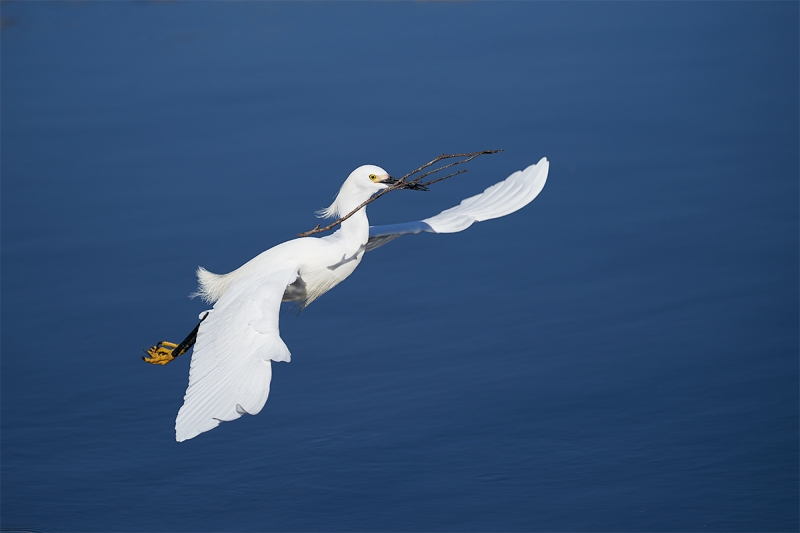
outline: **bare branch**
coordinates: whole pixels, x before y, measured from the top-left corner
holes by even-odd
[[[426,187],[432,184],[437,182],[442,181],[451,177],[467,172],[467,169],[463,169],[452,173],[443,177],[438,178],[425,183],[419,184],[422,187]]]
[[[311,230],[298,234],[299,237],[304,237],[330,230],[349,218],[365,206],[391,191],[398,189],[407,188],[413,185],[417,185],[421,187],[426,187],[432,184],[449,178],[467,171],[466,169],[459,170],[446,176],[429,181],[425,183],[418,183],[424,178],[437,173],[445,169],[461,164],[466,163],[481,155],[498,153],[504,150],[485,150],[477,152],[453,154],[442,154],[429,162],[408,173],[394,183],[373,196],[361,204],[349,213],[330,224],[324,227],[317,226]],[[443,160],[454,158],[464,158],[459,160],[428,171],[411,180],[407,179],[416,174],[417,174]]]

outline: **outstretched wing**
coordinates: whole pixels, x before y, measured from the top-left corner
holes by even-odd
[[[482,193],[464,200],[459,205],[444,211],[432,217],[419,221],[397,224],[370,227],[369,239],[366,250],[371,251],[404,234],[414,234],[422,232],[441,233],[452,233],[462,231],[476,222],[502,217],[520,209],[532,201],[543,189],[548,175],[549,161],[543,157],[537,164],[529,166],[524,170],[515,172],[503,181],[489,187]]]
[[[262,409],[268,397],[271,377],[271,361],[290,361],[290,352],[280,337],[278,325],[280,304],[287,285],[296,280],[298,266],[295,262],[287,261],[276,264],[268,270],[249,274],[233,282],[200,325],[190,367],[189,384],[176,420],[176,441],[183,441],[215,428],[220,422],[235,420],[243,414],[255,415]]]

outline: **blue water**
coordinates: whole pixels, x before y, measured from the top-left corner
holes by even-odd
[[[63,531],[789,531],[798,529],[798,173],[798,19],[798,3],[72,3],[2,3],[0,113],[2,192],[2,528]],[[370,162],[400,175],[442,152],[504,148],[506,152],[474,161],[468,173],[435,186],[430,193],[395,192],[368,207],[373,224],[423,219],[546,155],[552,163],[549,181],[539,198],[519,213],[452,235],[409,235],[369,254],[354,275],[299,315],[289,307],[282,313],[281,334],[294,355],[291,364],[275,364],[270,398],[264,410],[178,445],[172,427],[187,384],[188,356],[162,368],[141,363],[141,349],[161,339],[180,340],[194,325],[203,303],[189,298],[197,264],[222,273],[317,223],[313,211],[328,204],[351,169]]]

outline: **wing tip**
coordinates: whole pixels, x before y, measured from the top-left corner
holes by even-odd
[[[183,442],[191,439],[203,433],[211,430],[220,425],[220,419],[214,419],[208,420],[211,424],[207,427],[198,428],[197,424],[189,426],[183,422],[180,416],[176,419],[175,434],[176,442]]]
[[[546,176],[549,170],[549,161],[546,157],[542,157],[538,162],[526,168],[525,170],[539,169],[544,170]]]

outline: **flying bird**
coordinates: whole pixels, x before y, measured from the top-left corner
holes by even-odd
[[[463,200],[460,204],[424,220],[398,224],[369,227],[365,205],[344,221],[335,233],[322,237],[301,237],[274,246],[228,274],[214,274],[201,267],[197,270],[199,285],[196,294],[214,307],[200,314],[199,324],[181,344],[163,341],[150,348],[145,361],[155,364],[165,364],[194,346],[189,373],[189,384],[175,422],[176,440],[181,442],[217,427],[221,422],[234,420],[245,414],[255,415],[261,411],[269,395],[272,361],[289,362],[291,353],[279,335],[279,311],[281,302],[296,302],[305,307],[348,277],[362,261],[364,254],[405,234],[460,232],[476,222],[505,216],[520,209],[532,201],[545,186],[550,163],[543,157],[539,162],[513,174],[479,194]],[[332,204],[319,212],[326,217],[343,216],[358,208],[377,193],[398,182],[379,166],[365,165],[354,170],[345,181]],[[403,188],[425,189],[415,182]]]

